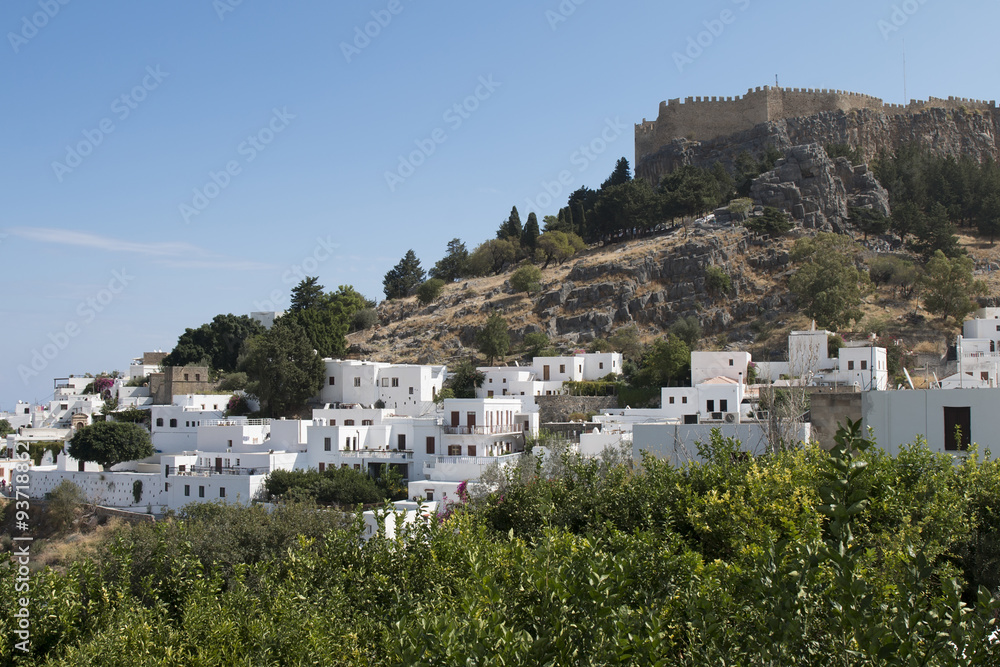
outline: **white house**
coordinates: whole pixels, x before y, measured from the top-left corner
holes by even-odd
[[[961,453],[972,443],[977,443],[984,448],[997,448],[996,434],[1000,431],[1000,389],[992,387],[980,389],[938,389],[879,392],[869,391],[862,394],[863,427],[872,429],[878,445],[891,455],[896,455],[902,445],[915,442],[918,437],[924,437],[929,448],[936,452]]]
[[[814,325],[809,331],[791,331],[788,340],[788,362],[757,362],[756,367],[758,382],[776,382],[787,379],[800,379],[805,385],[818,386],[837,385],[858,387],[862,390],[886,390],[888,386],[887,351],[881,347],[848,345],[839,349],[837,358],[829,358],[828,353],[828,338],[834,333],[824,330],[816,330]]]
[[[983,308],[976,311],[974,318],[963,323],[963,333],[956,338],[957,372],[941,381],[941,389],[1000,387],[1000,308]]]
[[[360,405],[366,407],[373,407],[380,404],[400,415],[418,416],[434,412],[438,392],[442,389],[446,371],[446,366],[404,365],[364,361],[326,359],[326,380],[320,394],[320,402],[331,405]]]

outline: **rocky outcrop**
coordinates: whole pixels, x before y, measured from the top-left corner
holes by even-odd
[[[903,145],[913,143],[926,146],[938,154],[956,157],[963,155],[982,161],[989,157],[1000,162],[1000,114],[996,110],[928,108],[919,113],[893,115],[870,109],[828,112],[761,123],[751,129],[703,142],[677,138],[656,152],[636,159],[635,174],[652,182],[659,182],[662,176],[683,165],[693,165],[709,168],[718,161],[732,169],[736,158],[743,150],[758,157],[771,145],[784,153],[794,146],[815,143],[822,145],[846,144],[860,149],[866,163],[883,151],[893,152]]]
[[[831,160],[822,146],[818,144],[789,147],[785,157],[777,161],[773,170],[765,173],[754,180],[751,193],[753,199],[764,206],[772,206],[787,212],[805,228],[841,233],[845,231],[849,207],[869,207],[887,216],[890,212],[888,193],[876,180],[865,165],[852,166],[846,158]]]

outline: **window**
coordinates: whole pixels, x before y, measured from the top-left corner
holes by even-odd
[[[603,369],[604,367],[604,366],[603,362],[599,362],[599,369]]]
[[[372,426],[373,424],[373,420],[369,419],[363,419],[362,422],[362,426]]]
[[[461,445],[448,445],[448,456],[461,456]]]
[[[157,418],[156,422],[156,426],[158,427],[162,427],[164,425],[164,421],[163,418]]]
[[[382,378],[381,382],[381,386],[384,387],[388,387],[389,385],[388,386],[389,379],[387,378]]]
[[[981,372],[981,380],[985,382],[989,381],[989,377],[988,372]]]
[[[233,442],[230,438],[230,440],[228,440],[228,447],[231,448],[233,444]]]
[[[184,496],[190,496],[190,485],[186,484],[185,486],[184,484]]]
[[[170,419],[169,424],[170,427],[172,428],[176,428],[177,426],[177,419]]]
[[[351,426],[355,425],[355,423],[353,419],[345,419],[344,424],[346,426]]]
[[[226,494],[225,487],[220,487],[220,493],[219,497],[221,498],[225,498],[226,496]]]
[[[412,386],[408,388],[408,392],[411,397],[414,393],[414,389]]]
[[[361,469],[361,464],[354,464],[354,470],[360,471]]]
[[[205,487],[203,486],[199,486],[199,497],[204,498],[205,496]]]
[[[728,403],[727,399],[720,399],[720,411],[725,412],[729,411],[728,410]]]
[[[329,386],[335,386],[335,377],[331,376],[330,378],[329,376],[328,382]]]
[[[560,369],[559,372],[561,373],[565,373],[565,365],[560,365]]]
[[[330,426],[336,426],[336,419],[331,419],[329,423]]]
[[[490,378],[488,381],[488,383],[493,383],[493,378]]]
[[[861,360],[861,370],[867,370],[867,360]]]
[[[669,404],[671,404],[671,405],[675,403],[675,397],[671,396],[669,398]]]
[[[195,381],[200,381],[200,373],[196,373],[195,376]]]
[[[425,497],[427,502],[432,502],[434,499],[434,493],[432,489],[429,489],[425,490]]]
[[[321,461],[318,465],[318,471],[321,473],[325,472],[325,463]]]
[[[688,397],[684,396],[682,398],[682,404],[687,404],[687,398]]]
[[[360,387],[361,385],[361,379],[360,377],[356,377],[352,380],[354,380],[354,387]]]
[[[239,467],[240,465],[240,460],[238,457],[235,462],[236,466]]]
[[[332,441],[331,437],[325,437],[324,440],[324,451],[331,451],[332,447]]]
[[[431,455],[435,454],[435,438],[430,436],[426,437],[426,453]]]
[[[848,370],[854,370],[854,362],[853,360],[849,360],[848,363]]]
[[[966,451],[971,441],[971,407],[944,407],[944,433],[945,451]]]
[[[185,373],[184,376],[184,381],[189,381],[189,374]]]
[[[729,366],[734,366],[734,361],[731,357],[729,360]]]
[[[406,434],[398,434],[397,440],[397,444],[398,450],[404,450],[406,447]]]
[[[472,457],[476,456],[476,446],[474,445],[468,445],[467,448],[467,452],[468,456]]]
[[[714,412],[715,402],[714,400],[707,400],[707,411],[710,412]]]
[[[391,385],[393,387],[399,387],[399,378],[394,377],[394,378],[390,379],[392,380]]]

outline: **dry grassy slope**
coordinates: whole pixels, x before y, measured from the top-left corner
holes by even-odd
[[[462,281],[446,286],[439,300],[425,307],[418,304],[415,297],[379,304],[380,326],[349,336],[353,358],[412,363],[450,363],[474,354],[474,333],[496,309],[507,318],[515,345],[527,331],[545,331],[557,346],[575,348],[625,325],[636,324],[644,342],[663,335],[680,316],[696,316],[706,332],[700,347],[713,350],[724,346],[750,350],[757,359],[783,355],[789,330],[809,327],[809,320],[795,309],[793,297],[787,292],[787,278],[793,268],[786,259],[795,237],[764,241],[752,239],[743,228],[683,231],[589,249],[562,265],[544,269],[542,290],[534,295],[514,294],[507,282],[510,274]],[[917,301],[898,301],[884,289],[869,296],[863,306],[867,317],[851,331],[840,332],[849,338],[864,338],[874,327],[925,353],[918,365],[942,354],[958,329],[952,324],[948,326],[923,312]],[[704,291],[704,268],[711,263],[728,271],[735,287],[730,296],[716,300]],[[969,237],[961,240],[980,267],[1000,261],[998,250]],[[979,275],[990,283],[990,295],[1000,295],[1000,273]],[[904,316],[915,311],[926,319],[915,324]],[[604,319],[587,319],[598,313]]]

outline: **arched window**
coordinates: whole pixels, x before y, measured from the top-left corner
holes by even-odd
[[[176,428],[177,426],[177,419],[170,419],[170,420],[169,424],[171,428]]]
[[[158,427],[162,427],[164,425],[164,421],[163,418],[157,418],[156,422],[156,426]]]

